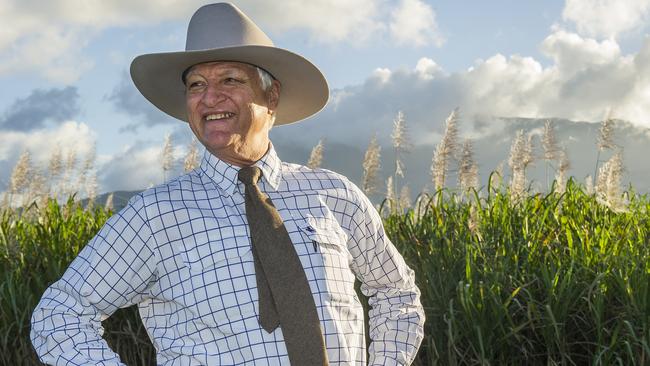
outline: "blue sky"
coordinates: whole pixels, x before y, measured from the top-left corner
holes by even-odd
[[[393,119],[399,109],[405,112],[414,145],[431,150],[440,138],[443,120],[454,107],[460,107],[465,134],[479,139],[498,134],[498,117],[556,118],[597,123],[608,112],[631,123],[643,136],[650,125],[650,58],[649,26],[650,0],[485,1],[363,0],[264,1],[248,0],[234,2],[261,26],[279,46],[302,54],[321,68],[332,87],[331,101],[322,113],[298,125],[279,128],[272,134],[285,159],[304,163],[312,146],[322,137],[333,149],[361,154],[373,132],[387,148]],[[153,109],[134,90],[127,73],[131,59],[140,54],[184,49],[187,20],[203,1],[98,1],[50,0],[1,0],[0,11],[0,139],[0,190],[6,187],[11,168],[23,150],[30,150],[35,163],[45,167],[54,146],[75,150],[82,157],[96,144],[99,191],[143,189],[162,180],[159,158],[164,134],[171,133],[177,145],[176,155],[181,159],[191,135],[185,125]],[[480,161],[488,170],[499,161]],[[627,163],[639,163],[638,157],[628,156]]]

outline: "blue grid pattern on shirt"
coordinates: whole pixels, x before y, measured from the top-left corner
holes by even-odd
[[[69,329],[83,328],[85,319],[98,330],[98,322],[118,308],[138,303],[145,326],[158,351],[158,363],[166,365],[215,364],[287,365],[288,359],[280,327],[270,335],[260,327],[258,321],[256,282],[248,228],[244,208],[243,185],[237,181],[238,169],[206,153],[199,169],[134,197],[127,207],[112,217],[72,264],[62,279],[47,290],[34,314],[32,336],[35,347],[41,355],[65,354],[72,364],[83,364],[89,353],[110,360],[116,357],[107,349],[76,351],[80,346],[98,339],[92,327],[75,333]],[[322,324],[329,358],[332,365],[366,365],[366,350],[362,309],[354,290],[355,277],[362,281],[362,292],[371,297],[370,328],[370,361],[376,364],[409,363],[422,339],[423,315],[412,273],[385,235],[380,217],[365,196],[344,177],[323,169],[312,170],[299,165],[282,163],[272,149],[257,164],[264,175],[259,187],[270,197],[281,216],[307,275]],[[65,339],[53,347],[51,339]],[[67,339],[61,334],[75,334]]]

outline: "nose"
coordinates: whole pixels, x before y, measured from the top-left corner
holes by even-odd
[[[202,96],[201,101],[205,106],[211,107],[215,106],[224,99],[225,99],[225,95],[222,89],[217,85],[212,84],[208,84]]]

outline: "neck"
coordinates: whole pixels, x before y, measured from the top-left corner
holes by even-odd
[[[214,155],[221,160],[232,165],[239,167],[251,166],[252,165],[259,160],[267,153],[270,148],[270,140],[265,143],[256,144],[256,146],[243,146],[235,151],[226,152],[214,151],[209,151]]]

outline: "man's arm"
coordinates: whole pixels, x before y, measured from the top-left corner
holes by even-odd
[[[352,183],[351,193],[355,202],[359,203],[359,208],[353,215],[350,223],[353,242],[349,246],[354,259],[355,271],[362,283],[361,290],[368,297],[371,308],[369,315],[369,334],[371,341],[369,348],[369,365],[407,365],[412,362],[423,338],[424,313],[420,300],[420,292],[415,283],[414,272],[405,264],[404,260],[386,235],[381,218],[366,196]]]
[[[70,265],[62,277],[47,289],[33,313],[32,318],[31,340],[42,362],[54,365],[122,365],[118,356],[110,348],[102,337],[103,331],[101,322],[118,309],[138,302],[145,298],[147,288],[155,281],[157,261],[151,231],[143,215],[142,198],[137,196],[121,211],[109,219],[99,232],[84,248]]]

